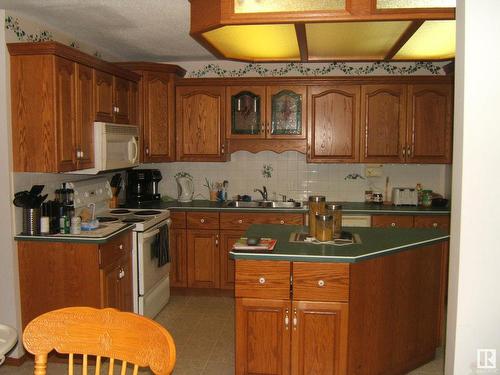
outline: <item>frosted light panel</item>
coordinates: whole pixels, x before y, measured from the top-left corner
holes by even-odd
[[[204,33],[203,34],[207,41],[219,50],[225,57],[229,58],[259,61],[280,60],[300,60],[300,52],[295,32],[295,27],[291,24],[275,24],[271,25],[249,25],[227,26]]]
[[[456,8],[456,0],[377,0],[377,9],[400,9],[423,8]]]
[[[345,10],[345,0],[264,0],[234,0],[234,13],[257,13],[284,12],[307,11],[317,11],[340,10]]]
[[[410,26],[411,21],[385,21],[383,22],[360,22],[338,23],[316,23],[306,24],[306,33],[309,57],[317,60],[335,58],[361,58],[369,60],[378,60],[383,59],[388,52],[406,29]]]
[[[394,57],[395,60],[402,59],[408,60],[429,59],[444,59],[453,58],[455,55],[456,26],[455,21],[426,21],[417,31],[398,52]]]

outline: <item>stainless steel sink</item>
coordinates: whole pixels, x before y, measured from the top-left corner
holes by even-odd
[[[226,207],[243,208],[288,208],[293,209],[302,208],[302,202],[292,202],[270,201],[229,201],[226,203]]]

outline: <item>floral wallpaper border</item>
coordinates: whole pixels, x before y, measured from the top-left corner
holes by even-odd
[[[377,62],[362,64],[352,64],[344,62],[335,62],[327,63],[321,66],[310,66],[306,63],[299,63],[291,62],[278,67],[267,67],[266,64],[254,63],[249,63],[240,68],[231,69],[222,67],[219,63],[210,63],[199,69],[188,73],[188,78],[201,78],[209,76],[224,77],[242,77],[253,74],[264,77],[265,76],[278,77],[293,74],[300,76],[319,76],[332,75],[332,73],[342,73],[346,75],[369,75],[378,72],[383,72],[389,75],[411,75],[421,71],[433,75],[442,75],[443,71],[441,66],[431,62],[427,62],[399,63]]]
[[[5,16],[5,29],[14,33],[19,42],[38,42],[55,41],[53,34],[47,30],[41,30],[35,33],[28,33],[21,27],[19,18],[15,18],[9,15]],[[76,49],[80,49],[80,44],[76,41],[71,41],[68,45]],[[93,55],[96,57],[101,58],[101,52],[95,51]]]

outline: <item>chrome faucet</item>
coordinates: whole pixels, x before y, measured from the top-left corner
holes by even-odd
[[[268,194],[267,189],[264,185],[262,190],[256,188],[255,187],[254,192],[259,192],[262,196],[263,200],[266,201],[268,200]]]

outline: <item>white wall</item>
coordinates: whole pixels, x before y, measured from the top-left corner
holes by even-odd
[[[457,4],[457,45],[455,99],[455,125],[452,217],[451,232],[447,346],[446,355],[446,374],[456,374],[500,373],[500,281],[499,277],[500,263],[500,245],[498,233],[498,213],[500,209],[500,178],[498,173],[500,128],[498,118],[498,108],[500,101],[500,76],[497,72],[500,65],[500,51],[497,47],[500,36],[500,24],[498,20],[500,5],[499,0],[481,0],[471,1],[459,0]],[[477,369],[477,349],[497,349],[496,370]]]

